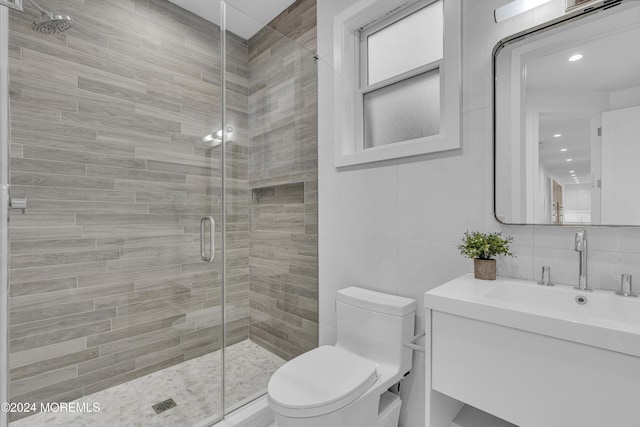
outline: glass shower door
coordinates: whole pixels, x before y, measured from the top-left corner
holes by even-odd
[[[31,22],[41,14],[30,2],[25,2],[25,12],[11,11],[8,48],[10,107],[10,184],[13,197],[27,197],[27,211],[12,210],[9,225],[9,364],[11,401],[34,405],[9,414],[15,425],[144,425],[188,425],[222,416],[221,401],[222,292],[221,231],[222,199],[220,27],[168,1],[128,2],[118,0],[75,2],[48,0],[45,5],[58,13],[71,15],[74,23],[68,31],[46,35],[33,33]],[[64,402],[74,402],[75,411],[65,410]]]
[[[315,1],[302,0],[292,4],[268,25],[255,21],[249,13],[232,6],[237,2],[229,1],[226,5],[226,23],[225,126],[227,130],[225,172],[226,245],[225,304],[226,319],[225,354],[225,412],[230,412],[264,394],[270,377],[284,362],[318,346],[317,199],[317,66],[313,52],[315,48]]]

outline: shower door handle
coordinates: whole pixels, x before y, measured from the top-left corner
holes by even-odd
[[[26,213],[27,203],[27,198],[25,197],[11,197],[11,195],[9,195],[9,207],[12,209],[16,209],[21,210],[23,214]]]
[[[200,243],[201,259],[206,262],[212,262],[215,257],[215,219],[211,216],[206,216],[201,219],[200,224]],[[205,238],[206,226],[207,221],[210,223],[210,228],[209,247],[210,255],[207,257],[205,245],[206,236]]]

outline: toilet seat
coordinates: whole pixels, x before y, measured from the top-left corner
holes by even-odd
[[[268,385],[268,398],[273,409],[283,415],[291,417],[310,417],[322,415],[341,409],[354,401],[373,385],[377,378],[376,366],[373,362],[333,346],[321,346],[302,355],[288,362],[278,369],[271,378]]]

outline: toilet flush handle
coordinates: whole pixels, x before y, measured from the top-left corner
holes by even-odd
[[[403,342],[403,345],[408,348],[413,349],[411,350],[422,352],[426,352],[426,350],[424,346],[417,345],[416,342],[417,341],[425,336],[425,332],[421,332],[420,334],[414,336],[407,341]]]

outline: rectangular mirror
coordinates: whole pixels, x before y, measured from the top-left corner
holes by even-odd
[[[599,3],[593,7],[563,17],[548,24],[503,40],[494,48],[494,214],[499,221],[507,224],[610,225],[640,226],[640,54],[640,1],[625,0],[620,2]]]

